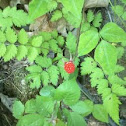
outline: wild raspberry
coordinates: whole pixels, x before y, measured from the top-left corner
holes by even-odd
[[[65,71],[70,74],[74,72],[75,70],[75,66],[73,62],[71,61],[67,62],[65,62],[64,67]]]

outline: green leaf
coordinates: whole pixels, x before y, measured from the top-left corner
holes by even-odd
[[[50,82],[54,85],[56,86],[58,82],[59,76],[59,71],[57,66],[52,65],[52,66],[49,67],[48,71],[50,78]]]
[[[115,69],[115,73],[118,73],[126,69],[122,66],[118,65],[116,65]]]
[[[26,46],[22,45],[21,45],[17,47],[17,55],[16,56],[17,60],[21,61],[19,60],[21,60],[27,55],[28,51]]]
[[[102,100],[104,101],[106,98],[107,97],[111,94],[111,88],[107,88],[109,87],[105,88],[103,92],[102,93]]]
[[[103,40],[102,40],[98,46],[97,47],[95,51],[95,59],[100,65],[103,69],[105,73],[109,75],[113,74],[116,66],[117,61],[117,57],[116,48],[114,46],[107,42]]]
[[[76,45],[77,47],[76,41],[76,37],[70,32],[69,31],[67,38],[66,46],[69,50],[71,53],[75,53],[76,51]]]
[[[58,31],[57,30],[53,30],[51,33],[52,38],[57,39],[58,35]]]
[[[81,63],[81,75],[91,74],[90,73],[94,70],[92,69],[96,68],[97,64],[94,60],[93,58],[89,57],[88,57],[84,59],[85,61]]]
[[[91,26],[90,27],[90,23],[86,22],[83,22],[81,28],[81,33],[85,32],[89,30]]]
[[[88,10],[87,16],[87,20],[88,22],[92,22],[94,19],[94,14],[92,10]]]
[[[25,113],[36,113],[36,103],[35,99],[32,99],[28,100],[25,104]]]
[[[7,46],[6,52],[4,56],[5,57],[3,57],[5,62],[9,61],[11,59],[16,56],[17,52],[17,48],[14,44],[10,44],[12,45]]]
[[[19,33],[18,34],[18,39],[19,43],[24,44],[26,44],[28,41],[28,35],[24,29],[21,29]]]
[[[41,74],[41,79],[44,86],[47,86],[48,85],[50,81],[49,80],[49,74],[45,71],[44,70]]]
[[[112,87],[112,92],[116,94],[118,96],[126,96],[126,88],[123,86],[119,84],[113,84]]]
[[[0,32],[0,42],[4,43],[6,40],[5,34],[1,31]]]
[[[76,1],[78,0],[71,0],[73,1],[69,0],[65,1],[67,0],[63,1],[65,0],[57,0],[62,3],[64,7],[63,10],[64,18],[65,16],[66,20],[76,28],[78,28],[80,25],[82,17],[82,12],[81,14],[82,10],[84,4],[84,0],[80,0]]]
[[[58,48],[57,41],[55,39],[51,39],[49,42],[50,49],[55,52],[58,52]]]
[[[54,10],[51,20],[52,22],[56,21],[62,17],[62,12],[60,10],[56,10],[55,12]]]
[[[6,47],[4,43],[0,43],[0,57],[4,56],[4,55],[6,52]]]
[[[11,43],[15,43],[17,40],[17,36],[14,30],[10,28],[7,28],[6,33],[6,37],[7,41],[9,41]]]
[[[43,126],[44,120],[43,116],[38,114],[29,114],[24,116],[18,121],[17,126]]]
[[[57,39],[58,45],[61,47],[63,47],[64,43],[64,38],[62,36],[58,36]]]
[[[116,5],[115,7],[114,5],[112,9],[119,17],[122,16],[123,12],[124,14],[124,10],[123,6],[119,5]]]
[[[63,100],[63,102],[67,105],[73,105],[74,104],[79,100],[80,96],[80,89],[75,79],[71,79],[73,80],[68,80],[62,83],[56,90],[55,95],[55,99],[59,100]]]
[[[40,56],[38,56],[35,61],[36,63],[37,64],[44,68],[47,68],[51,66],[52,65],[52,61],[51,58],[44,57]]]
[[[68,122],[67,126],[78,126],[76,125],[81,126],[87,126],[87,125],[83,117],[77,113],[75,112],[70,112],[68,116]]]
[[[75,105],[69,107],[73,110],[71,111],[77,112],[77,113],[82,115],[85,116],[89,115],[92,111],[93,109],[93,102],[89,100],[83,100],[85,101],[80,101],[75,104]]]
[[[86,32],[81,34],[80,37],[80,39],[78,49],[78,56],[81,56],[87,54],[93,50],[96,46],[98,44],[99,38],[98,32],[93,30],[88,30],[90,31],[86,31]]]
[[[98,27],[100,27],[102,20],[102,16],[101,12],[100,12],[96,14],[94,18],[93,25],[93,26],[97,28]]]
[[[108,23],[104,26],[100,32],[100,34],[104,40],[105,39],[106,41],[113,42],[125,42],[126,40],[126,35],[125,31],[116,24],[111,22],[109,23]]]
[[[40,47],[42,43],[42,36],[36,36],[38,37],[34,37],[31,42],[32,44],[32,46],[36,47]]]
[[[27,56],[29,61],[32,62],[35,60],[38,55],[38,51],[37,48],[33,47],[30,47],[28,50],[28,55]]]
[[[122,0],[120,1],[126,5],[126,0]]]
[[[46,55],[47,57],[47,55],[49,52],[49,43],[48,42],[44,42],[42,45],[41,50],[45,57]]]
[[[108,114],[105,109],[103,105],[101,104],[95,104],[93,110],[93,112],[92,113],[95,118],[100,121],[108,123]]]
[[[124,12],[122,16],[123,20],[126,20],[126,12]]]
[[[125,51],[123,46],[122,48],[121,46],[119,47],[117,47],[117,58],[120,59],[121,59]]]
[[[103,104],[106,110],[109,114],[112,119],[119,125],[119,104],[121,104],[121,103],[118,98],[115,94],[110,94],[108,97],[107,96],[103,102]]]
[[[24,111],[24,105],[20,102],[22,101],[15,101],[13,105],[13,115],[16,119],[20,119],[23,115]]]
[[[50,11],[51,11],[57,7],[57,2],[56,2],[53,0],[45,0],[47,1],[43,0],[45,1],[41,0],[39,0],[35,1],[37,0],[32,0],[29,5],[29,15],[30,19],[34,20],[35,19],[45,14]]]
[[[31,65],[33,66],[25,67],[27,68],[25,69],[31,73],[41,73],[42,72],[42,68],[40,66],[36,65]]]
[[[39,34],[43,37],[43,41],[47,41],[51,40],[52,36],[50,32],[42,32]]]
[[[47,96],[45,97],[52,96],[53,96],[55,91],[55,88],[52,86],[46,86],[42,88],[39,93],[41,96]]]

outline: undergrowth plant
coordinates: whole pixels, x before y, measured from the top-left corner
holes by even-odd
[[[102,20],[102,16],[101,12],[93,12],[92,10],[88,10],[84,19],[82,13],[83,6],[84,4],[84,0],[77,0],[79,1],[71,0],[56,0],[58,1],[52,0],[43,1],[41,0],[32,0],[29,5],[29,15],[21,10],[16,10],[16,8],[12,8],[8,7],[0,11],[0,28],[1,26],[0,35],[0,55],[4,60],[5,62],[15,58],[18,60],[22,60],[26,57],[33,64],[25,68],[29,72],[25,79],[29,83],[31,88],[36,88],[39,90],[39,94],[34,97],[35,98],[30,99],[24,104],[20,101],[15,101],[13,108],[13,115],[18,121],[17,126],[67,126],[86,126],[87,124],[84,118],[90,114],[91,114],[98,120],[109,124],[109,115],[115,123],[119,125],[119,106],[121,103],[119,99],[120,96],[126,96],[126,81],[119,77],[117,74],[124,70],[124,67],[116,63],[123,56],[124,50],[124,46],[126,42],[126,32],[120,27],[116,24],[112,22],[108,23],[101,27]],[[24,26],[38,17],[47,13],[51,11],[52,15],[50,21],[56,21],[61,18],[65,18],[74,28],[80,28],[80,36],[75,36],[71,31],[66,38],[58,34],[59,33],[55,30],[51,32],[40,32],[36,35],[29,37],[26,31],[22,28],[18,32],[15,27],[19,27]],[[98,95],[102,97],[101,102],[97,104],[89,99],[82,100],[81,95],[81,90],[77,82],[77,78],[80,72],[82,77],[86,75],[90,76],[90,83],[92,88],[96,89]],[[64,55],[64,49],[68,51],[73,57],[73,61],[71,61],[75,66],[75,70],[72,74],[67,73],[64,68],[64,64],[69,62],[70,59]],[[58,4],[62,5],[59,10]],[[84,59],[80,62],[80,57]],[[71,66],[68,67],[71,69]]]

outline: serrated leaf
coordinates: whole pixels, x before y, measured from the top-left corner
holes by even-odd
[[[50,40],[51,40],[52,37],[51,32],[42,32],[39,34],[43,37],[43,41],[47,41],[46,42]]]
[[[56,10],[55,12],[54,10],[51,20],[52,22],[56,21],[62,17],[62,12],[60,10]]]
[[[57,2],[56,2],[52,0],[48,0],[44,1],[43,0],[39,0],[35,1],[37,0],[32,0],[29,5],[29,13],[30,19],[34,20],[35,19],[45,14],[50,11],[51,11],[57,7]]]
[[[68,116],[68,122],[67,126],[78,126],[76,125],[81,126],[87,126],[87,125],[83,117],[77,113],[75,112],[70,112]]]
[[[121,103],[118,98],[115,94],[111,94],[107,97],[106,98],[103,102],[103,104],[106,110],[109,114],[112,119],[119,125],[119,104],[121,104]]]
[[[100,27],[102,20],[102,16],[101,12],[100,12],[96,14],[94,18],[93,25],[93,26],[97,28],[98,27]]]
[[[114,73],[114,70],[116,66],[117,61],[117,57],[116,48],[114,46],[107,42],[103,40],[102,40],[98,46],[97,47],[95,51],[95,59],[100,65],[103,69],[106,74],[110,75]]]
[[[108,23],[105,25],[104,26],[100,32],[100,34],[104,40],[105,39],[106,41],[113,42],[125,42],[126,40],[126,35],[125,31],[116,24],[111,22],[109,23]]]
[[[27,68],[25,69],[31,73],[41,73],[42,72],[42,68],[40,66],[36,65],[31,65],[33,66],[25,67]]]
[[[32,44],[32,46],[36,47],[40,47],[42,43],[42,36],[36,36],[38,37],[34,37],[31,42]]]
[[[52,38],[49,42],[50,49],[55,52],[58,52],[58,48],[59,48],[57,44],[57,41],[53,39]]]
[[[4,56],[4,55],[6,52],[6,47],[4,43],[0,43],[0,57]]]
[[[93,109],[93,102],[89,100],[83,100],[85,101],[80,101],[75,104],[75,105],[69,107],[73,110],[71,111],[77,112],[77,113],[82,115],[85,116],[89,115],[92,111]]]
[[[102,100],[104,101],[106,98],[107,97],[111,94],[111,88],[105,88],[103,92],[102,93]]]
[[[44,70],[41,74],[41,79],[44,86],[47,86],[48,85],[50,81],[49,80],[49,74],[45,71]]]
[[[58,31],[57,30],[53,30],[51,33],[52,38],[56,39],[58,36]]]
[[[48,42],[44,42],[43,44],[42,42],[42,46],[41,50],[44,55],[44,56],[48,56],[47,55],[49,52],[49,43]]]
[[[22,101],[15,101],[13,105],[13,115],[16,119],[20,119],[23,115],[24,111],[24,105],[20,102]]]
[[[55,99],[59,100],[63,100],[64,104],[69,105],[73,105],[74,104],[79,100],[80,96],[80,89],[75,79],[70,79],[72,80],[68,80],[62,83],[56,90],[55,95]]]
[[[47,68],[51,66],[52,65],[52,61],[51,58],[39,56],[35,59],[35,62],[39,65],[44,68]]]
[[[44,122],[44,119],[42,115],[36,114],[29,114],[24,116],[18,121],[17,126],[36,126],[34,125],[38,126],[42,126]]]
[[[58,45],[61,47],[63,47],[64,43],[64,38],[62,36],[58,36],[57,39]]]
[[[119,5],[115,5],[117,6],[113,6],[112,9],[118,16],[122,16],[123,12],[124,14],[124,10],[123,6]]]
[[[50,67],[49,67],[48,71],[50,78],[50,82],[54,85],[56,86],[59,78],[59,72],[58,67],[57,67],[53,65]]]
[[[36,111],[36,103],[35,99],[32,99],[28,100],[25,104],[25,113],[35,113]]]
[[[28,52],[27,47],[23,46],[25,45],[21,45],[17,47],[17,53],[16,57],[18,61],[19,59],[19,61],[23,59],[27,54]]]
[[[5,34],[1,31],[0,32],[0,42],[4,43],[6,40]]]
[[[69,50],[71,53],[75,53],[76,51],[76,45],[77,47],[76,41],[76,37],[70,32],[69,31],[67,38],[66,46]]]
[[[116,94],[118,96],[126,96],[126,88],[123,86],[119,84],[113,84],[112,87],[112,92]]]
[[[26,44],[28,41],[28,35],[24,29],[21,29],[19,33],[18,34],[18,39],[19,43],[24,44]]]
[[[86,22],[83,22],[82,26],[81,27],[81,33],[85,32],[89,30],[91,26],[90,27],[90,23]]]
[[[9,28],[7,28],[6,33],[6,37],[7,41],[9,41],[11,43],[15,43],[17,40],[17,36],[13,29]]]
[[[94,19],[94,14],[92,10],[88,10],[87,16],[87,20],[88,22],[92,22]]]
[[[78,49],[78,56],[81,56],[87,54],[93,50],[95,48],[99,41],[99,37],[98,32],[93,30],[88,30],[90,31],[86,31],[86,32],[81,34],[80,37],[80,39]]]
[[[108,123],[108,114],[105,109],[103,105],[101,104],[95,104],[93,110],[93,112],[92,113],[95,118],[100,121]]]
[[[9,61],[11,59],[16,56],[17,52],[17,48],[14,44],[10,44],[12,45],[7,46],[6,52],[4,56],[5,57],[3,57],[5,62]]]
[[[91,74],[90,73],[94,70],[92,69],[96,68],[97,64],[94,60],[93,58],[89,57],[88,57],[84,59],[85,61],[81,63],[81,75]]]
[[[28,50],[28,55],[27,56],[29,61],[32,62],[33,62],[38,55],[38,51],[37,48],[33,47],[30,47]]]

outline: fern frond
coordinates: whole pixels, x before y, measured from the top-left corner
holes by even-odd
[[[15,43],[17,40],[17,36],[13,29],[9,28],[7,28],[6,33],[6,37],[7,41],[9,41],[11,43]]]
[[[6,52],[4,56],[5,57],[3,57],[5,62],[9,61],[11,59],[16,56],[17,52],[17,48],[14,44],[10,44],[12,45],[7,46]]]
[[[60,10],[56,10],[55,12],[54,10],[51,20],[52,22],[56,21],[62,17],[62,12]]]
[[[93,21],[94,19],[94,14],[92,10],[88,10],[87,16],[87,20],[89,23]]]
[[[101,12],[100,12],[96,14],[93,22],[94,27],[100,27],[102,20],[102,16]]]
[[[24,29],[21,29],[19,33],[18,34],[18,42],[22,44],[26,44],[28,41],[28,35]]]
[[[21,45],[17,47],[17,55],[16,56],[17,60],[21,61],[19,60],[21,60],[27,55],[28,51],[27,47],[23,45]]]

